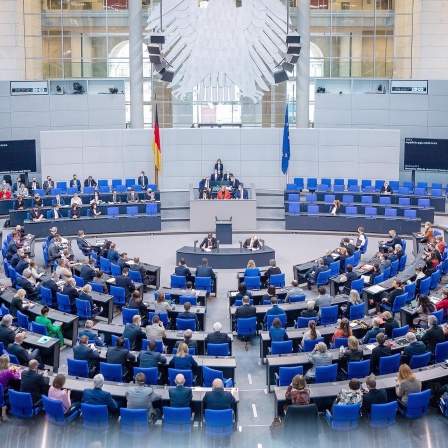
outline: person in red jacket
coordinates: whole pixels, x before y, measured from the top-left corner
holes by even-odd
[[[443,289],[441,295],[442,293],[442,297],[441,300],[437,303],[435,304],[436,308],[437,311],[443,308],[445,316],[448,311],[448,289]]]
[[[5,188],[3,188],[0,192],[0,199],[10,199],[11,197],[11,192]]]
[[[217,199],[221,200],[224,199],[230,199],[230,194],[228,190],[226,189],[225,185],[222,185],[220,190],[219,191],[217,195]]]

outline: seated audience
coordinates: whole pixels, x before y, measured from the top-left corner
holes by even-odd
[[[363,414],[370,414],[371,410],[371,406],[374,404],[387,404],[387,393],[385,389],[377,389],[376,379],[374,375],[369,375],[366,379],[366,389],[363,390],[362,411]]]
[[[420,294],[418,297],[416,312],[419,315],[413,319],[413,326],[428,326],[428,319],[432,312],[436,311],[436,307],[429,299],[428,295],[424,294]]]
[[[204,407],[205,409],[220,410],[228,409],[232,409],[235,403],[235,399],[232,393],[228,391],[224,391],[224,387],[223,383],[221,379],[216,378],[212,384],[212,391],[206,392],[203,399]]]
[[[279,318],[275,318],[272,323],[272,325],[269,329],[269,334],[272,342],[276,342],[288,340],[288,336],[285,329],[282,326],[282,324]]]
[[[401,363],[409,364],[410,360],[411,360],[412,356],[425,354],[427,350],[425,344],[421,341],[417,341],[416,335],[412,332],[408,332],[406,335],[406,339],[409,344],[404,349],[401,356]]]
[[[183,374],[178,374],[175,378],[176,387],[169,389],[170,405],[172,407],[178,407],[176,408],[185,407],[190,407],[192,396],[192,389],[189,387],[185,387],[185,378]]]
[[[161,399],[161,395],[157,394],[151,386],[145,386],[146,378],[145,374],[140,372],[135,377],[135,385],[131,384],[126,392],[127,408],[132,409],[146,409],[148,414],[148,418],[154,425],[161,416],[161,411],[158,409],[153,407],[153,402]]]
[[[142,346],[142,341],[144,334],[141,328],[142,320],[140,315],[134,315],[132,319],[132,323],[126,323],[123,333],[123,338],[127,338],[129,341],[130,347],[132,351],[137,351],[141,350]]]
[[[43,395],[48,395],[49,383],[48,372],[44,371],[40,373],[38,371],[38,360],[33,359],[28,362],[29,370],[22,370],[21,377],[20,392],[25,392],[31,394],[32,401],[34,405],[38,404],[41,400]]]
[[[407,403],[409,394],[421,392],[422,385],[420,380],[416,378],[409,366],[406,364],[402,364],[399,369],[398,374],[396,381],[395,390],[397,397],[399,398],[398,403],[403,407],[405,407]]]
[[[319,330],[316,330],[316,323],[313,319],[308,322],[308,329],[303,335],[301,343],[301,347],[303,347],[305,341],[308,340],[313,340],[317,339],[321,337],[321,334]]]
[[[392,333],[394,328],[399,328],[399,323],[394,319],[389,311],[386,311],[382,313],[382,317],[384,321],[384,330],[388,338],[392,338]]]
[[[173,357],[169,363],[169,366],[179,370],[191,370],[198,367],[197,363],[193,356],[189,354],[188,350],[188,346],[184,343],[180,343],[178,347],[177,353]]]
[[[83,392],[83,397],[82,402],[87,404],[98,405],[107,405],[108,411],[112,414],[118,414],[119,408],[117,404],[110,393],[102,390],[104,383],[104,377],[102,374],[98,374],[93,377],[93,388],[91,389],[86,388]]]
[[[361,384],[359,380],[355,378],[350,380],[348,385],[349,389],[342,389],[338,394],[335,400],[334,405],[349,405],[358,403],[362,403],[363,396],[361,390]]]
[[[310,402],[310,391],[307,386],[306,379],[301,375],[295,375],[292,380],[291,384],[288,387],[285,394],[285,398],[290,401],[294,405],[308,405]]]
[[[54,378],[48,392],[48,397],[52,399],[61,401],[65,417],[69,417],[71,415],[75,412],[77,412],[81,405],[81,402],[72,403],[70,398],[71,392],[69,389],[63,389],[66,381],[65,375],[61,374],[57,374]]]
[[[305,376],[306,379],[311,379],[315,378],[316,370],[316,366],[327,366],[332,364],[332,353],[328,352],[326,344],[323,342],[319,342],[311,353],[308,354],[308,359],[312,366],[306,373]]]
[[[353,335],[353,333],[351,329],[349,324],[350,324],[349,320],[347,318],[343,318],[340,322],[339,327],[335,332],[332,337],[331,343],[334,344],[335,339],[338,338],[348,338]]]
[[[166,337],[166,330],[165,330],[163,322],[162,322],[157,314],[155,314],[152,319],[152,324],[147,326],[146,327],[145,332],[146,330],[147,339],[160,340],[162,340],[162,338]]]
[[[159,364],[166,364],[167,360],[163,354],[157,351],[156,352],[157,345],[154,340],[150,340],[148,344],[147,350],[141,350],[138,356],[137,360],[139,363],[139,367],[144,368],[158,367]]]
[[[317,311],[313,308],[315,308],[315,302],[311,300],[310,300],[306,302],[307,306],[307,309],[302,311],[301,310],[300,316],[306,318],[317,317],[318,315]]]
[[[47,330],[49,336],[53,338],[59,338],[60,344],[61,349],[65,348],[64,339],[62,332],[61,325],[62,327],[62,322],[55,322],[54,325],[48,317],[50,309],[48,306],[43,306],[41,310],[41,316],[37,316],[35,320],[38,324],[45,326]]]

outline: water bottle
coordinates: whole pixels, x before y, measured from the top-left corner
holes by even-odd
[[[339,357],[341,358],[344,354],[345,350],[343,345],[341,345],[339,351]]]

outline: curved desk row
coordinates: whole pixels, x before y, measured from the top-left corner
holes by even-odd
[[[310,214],[306,213],[294,214],[286,213],[285,220],[285,230],[305,230],[322,231],[355,232],[358,227],[363,226],[366,233],[373,233],[386,234],[392,229],[396,230],[397,234],[403,235],[408,235],[420,231],[421,225],[420,218],[387,217],[381,216],[371,216],[351,214],[349,215],[339,215],[333,216],[328,213]]]
[[[324,192],[316,192],[317,197],[317,201],[324,201],[325,195],[334,194],[336,199],[342,201],[344,195],[354,195],[354,202],[362,202],[362,196],[372,196],[374,202],[379,204],[380,197],[391,197],[391,204],[398,204],[398,198],[410,198],[411,205],[418,205],[418,199],[429,199],[431,207],[434,207],[436,212],[445,212],[445,204],[446,200],[445,196],[418,195],[410,194],[400,194],[396,193],[388,195],[382,194],[375,192],[359,192],[345,191],[343,192],[328,191]],[[288,194],[295,193],[300,193],[300,190],[286,190],[284,194],[286,201],[288,198]]]
[[[275,250],[265,245],[260,251],[252,251],[248,249],[232,248],[225,248],[213,249],[210,251],[204,251],[199,248],[185,246],[176,251],[176,264],[180,258],[184,258],[188,266],[200,266],[203,258],[208,258],[208,264],[214,269],[239,269],[246,268],[249,260],[254,260],[257,266],[264,266],[269,265],[269,259],[275,259]]]
[[[127,214],[131,215],[138,214],[156,214],[160,213],[160,203],[132,203],[110,204],[104,203],[97,206],[98,211],[100,211],[102,215],[108,215],[108,210],[113,209],[113,215],[122,214]],[[28,208],[21,210],[9,210],[10,220],[10,227],[14,227],[17,225],[22,225],[25,220],[29,219],[29,214],[33,208]],[[70,218],[71,206],[63,206],[59,208],[59,213],[62,218]],[[90,204],[84,204],[79,207],[81,217],[90,216]],[[46,219],[48,216],[48,212],[53,209],[51,205],[49,206],[45,206],[40,209],[42,214]]]
[[[342,204],[341,209],[343,215],[347,216],[346,207],[355,207],[358,214],[370,215],[364,211],[369,208],[372,208],[376,210],[377,216],[384,217],[386,213],[386,209],[393,209],[397,210],[397,217],[404,217],[404,210],[415,210],[417,218],[420,218],[422,222],[428,221],[432,223],[434,222],[434,207],[427,207],[411,205],[407,205],[368,203],[351,202],[349,203],[346,202]],[[330,213],[332,208],[332,203],[324,202],[301,202],[285,201],[285,211],[294,214],[298,212],[302,213],[307,213],[307,207],[314,205],[319,207],[319,213]],[[292,209],[296,206],[293,204],[298,204],[298,211]]]
[[[70,219],[66,218],[55,220],[45,220],[38,222],[24,222],[25,232],[33,234],[37,237],[46,237],[50,232],[50,227],[57,226],[59,234],[68,235],[77,235],[78,231],[82,230],[87,234],[91,234],[96,235],[110,233],[144,232],[153,231],[161,231],[161,215],[152,215],[142,214],[140,215],[127,215],[105,216],[101,215],[95,218],[83,217],[76,219]]]

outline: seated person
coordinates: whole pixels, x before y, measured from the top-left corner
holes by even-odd
[[[222,180],[228,182],[230,182],[232,177],[234,176],[232,175],[234,174],[230,173],[230,170],[226,170],[226,172],[223,176]]]
[[[327,345],[323,342],[319,342],[315,347],[313,351],[308,354],[308,359],[312,366],[306,373],[305,376],[306,379],[311,379],[315,378],[316,370],[316,366],[327,366],[332,364],[332,355],[327,349]]]
[[[85,187],[97,187],[97,183],[93,178],[92,176],[88,176],[88,177],[89,178],[85,179],[84,184]]]
[[[243,199],[249,199],[248,190],[243,188],[243,184],[240,183],[237,188],[237,189],[233,191],[233,197],[236,199],[242,200]]]
[[[147,307],[144,303],[139,291],[135,290],[132,294],[128,304],[128,308],[131,309],[137,309],[142,320],[141,325],[142,326],[146,327],[149,323],[148,319],[149,313]]]
[[[371,406],[374,404],[385,404],[388,402],[387,393],[385,389],[377,389],[376,379],[374,375],[369,375],[366,379],[366,389],[363,390],[362,413],[366,415],[371,413]]]
[[[184,312],[179,313],[177,317],[181,319],[191,319],[195,321],[196,323],[196,329],[199,330],[199,321],[196,314],[190,311],[191,307],[191,303],[187,301],[188,302],[185,302],[183,306],[184,308]]]
[[[362,344],[366,344],[369,343],[370,339],[375,339],[378,333],[383,332],[384,332],[384,328],[380,328],[380,320],[377,318],[373,318],[372,323],[372,329],[368,331],[364,337],[361,341]]]
[[[362,403],[363,396],[361,390],[361,383],[358,379],[354,378],[350,380],[348,387],[350,388],[348,390],[342,389],[338,394],[335,400],[334,405],[349,405],[353,404]]]
[[[59,194],[55,196],[55,197],[52,201],[52,206],[56,205],[61,206],[65,206],[65,202],[63,198],[62,199]]]
[[[90,204],[96,204],[98,205],[103,202],[101,197],[98,191],[96,190],[95,190],[93,198],[90,200]]]
[[[62,322],[54,322],[54,325],[48,317],[50,309],[46,304],[41,310],[41,316],[37,316],[35,320],[39,324],[45,326],[47,330],[49,336],[53,338],[59,338],[60,344],[61,349],[65,348],[64,342],[64,338],[62,334],[62,328],[61,330]]]
[[[178,266],[175,267],[174,275],[179,276],[191,277],[191,272],[187,265],[186,266],[186,262],[184,258],[180,258],[178,265]]]
[[[177,349],[180,344],[181,343],[185,343],[189,349],[194,347],[196,354],[198,350],[198,345],[196,340],[192,338],[193,336],[193,331],[189,329],[186,329],[184,333],[184,340],[176,341],[175,348],[176,346]]]
[[[18,196],[17,199],[14,204],[14,209],[17,210],[22,210],[26,208],[27,206],[24,200],[23,201],[23,196]]]
[[[421,392],[422,386],[421,381],[417,378],[415,376],[410,368],[407,364],[401,364],[398,373],[396,381],[395,390],[396,394],[399,399],[398,401],[399,405],[403,407],[406,406],[408,400],[409,394]]]
[[[104,277],[104,272],[101,270],[97,270],[96,272],[96,276],[93,278],[92,283],[94,283],[101,284],[103,289],[103,293],[107,293],[108,291],[107,285],[105,280]]]
[[[324,260],[321,258],[319,258],[317,264],[308,270],[305,274],[305,278],[307,282],[308,289],[311,290],[311,284],[314,284],[316,281],[319,273],[322,272],[329,270],[329,267],[324,264]]]
[[[98,315],[102,310],[103,309],[98,308],[94,303],[91,295],[88,294],[90,294],[92,290],[92,286],[89,284],[85,284],[85,285],[81,290],[79,293],[79,299],[88,301],[90,303],[91,311],[91,315],[94,316]]]
[[[70,180],[69,185],[70,188],[77,188],[79,192],[80,190],[81,192],[81,183],[79,179],[77,179],[77,175],[75,174],[74,173],[72,180]]]
[[[348,363],[351,362],[362,361],[363,357],[363,350],[359,348],[359,343],[357,338],[351,335],[348,339],[348,347],[340,358],[339,362],[342,369],[348,369]]]
[[[164,355],[156,350],[157,345],[155,340],[150,340],[148,344],[147,350],[141,350],[138,356],[137,360],[139,363],[139,367],[144,368],[158,367],[159,364],[166,364],[167,361]]]
[[[154,190],[153,192],[151,188],[147,188],[147,189],[144,195],[143,200],[143,201],[148,202],[155,202],[156,200]]]
[[[399,328],[399,323],[394,319],[389,311],[386,311],[382,313],[382,317],[384,321],[384,326],[385,332],[388,338],[392,338],[392,333],[394,328]]]
[[[219,173],[218,170],[215,169],[213,173],[210,177],[210,180],[214,182],[218,182],[222,181],[222,173]]]
[[[12,196],[11,192],[5,188],[4,188],[0,190],[0,199],[10,199]]]
[[[115,347],[108,347],[106,354],[106,362],[109,364],[120,364],[122,367],[122,374],[123,378],[129,379],[129,364],[135,360],[135,356],[129,350],[124,347],[125,343],[125,339],[123,337],[119,337],[116,341]]]
[[[377,374],[379,373],[379,365],[381,357],[387,357],[392,354],[391,350],[389,346],[385,345],[386,337],[385,333],[381,332],[376,335],[376,340],[379,344],[372,350],[371,363],[371,369],[372,373]]]
[[[120,204],[121,202],[121,198],[120,196],[115,189],[113,189],[108,202],[111,204]]]
[[[382,303],[387,305],[392,308],[396,297],[404,294],[403,284],[403,280],[396,279],[393,284],[394,290],[393,290],[389,293],[384,293],[385,298],[384,296],[381,300]]]
[[[267,293],[262,296],[262,304],[266,302],[264,301],[271,301],[271,299],[275,297],[278,301],[278,297],[276,295],[276,289],[274,285],[269,285],[266,292]]]
[[[81,212],[79,208],[78,204],[74,203],[71,207],[70,212],[70,218],[77,219],[81,216]]]
[[[411,360],[412,356],[425,354],[427,351],[425,344],[421,341],[418,341],[416,335],[409,331],[406,335],[406,339],[409,344],[404,349],[401,356],[401,363],[409,364],[410,360]]]
[[[290,299],[290,297],[295,296],[299,296],[304,295],[304,293],[303,289],[298,286],[298,281],[296,280],[292,280],[291,285],[291,287],[289,288],[285,298],[285,302],[288,303],[289,303]]]
[[[222,333],[222,324],[219,322],[215,322],[213,326],[213,332],[208,334],[205,339],[205,343],[207,344],[211,343],[212,344],[231,343],[231,339],[228,335],[227,333]]]
[[[95,202],[90,205],[90,213],[91,217],[96,217],[101,215],[102,214],[97,207],[97,202],[96,204]]]
[[[336,338],[348,338],[353,335],[353,333],[351,329],[349,324],[350,324],[349,320],[346,318],[342,318],[340,322],[339,327],[335,332],[332,337],[331,343],[334,344]]]
[[[211,197],[211,182],[210,177],[211,176],[207,175],[200,181],[199,198],[200,199],[210,199]]]
[[[183,342],[179,344],[177,353],[171,360],[169,363],[169,366],[181,370],[192,370],[198,367],[197,363],[193,356],[189,354],[188,350],[188,346]]]
[[[73,206],[73,204],[77,204],[78,207],[82,205],[82,200],[78,195],[77,193],[74,193],[74,195],[70,202],[70,205]]]
[[[127,193],[126,197],[126,201],[129,203],[135,203],[139,202],[139,197],[137,193],[135,192],[134,188],[131,188],[130,192]]]
[[[387,181],[386,180],[380,190],[380,193],[383,194],[389,194],[389,195],[393,193],[393,191],[391,187]]]
[[[254,260],[249,260],[247,266],[247,267],[244,273],[244,276],[253,277],[261,276],[259,268],[256,267],[255,262]]]
[[[119,407],[115,401],[110,393],[102,390],[104,383],[104,377],[102,374],[98,374],[93,377],[93,389],[88,388],[84,389],[83,394],[82,402],[87,404],[100,405],[107,405],[109,412],[114,415],[119,413]]]
[[[217,248],[217,241],[215,237],[214,238],[212,233],[209,233],[207,237],[205,238],[204,239],[200,245],[201,250],[203,248],[213,249]]]
[[[140,351],[142,348],[142,341],[144,334],[141,328],[142,320],[141,316],[137,314],[132,317],[132,323],[126,323],[123,333],[123,338],[129,339],[130,349],[133,351]]]
[[[383,252],[388,249],[388,247],[395,247],[396,244],[400,244],[402,243],[402,239],[397,235],[395,230],[390,230],[389,233],[389,237],[392,239],[385,241],[381,241],[380,251],[381,249]]]
[[[85,329],[80,331],[78,334],[79,339],[80,338],[85,335],[87,336],[89,340],[93,340],[95,345],[99,347],[103,347],[105,345],[104,342],[104,335],[100,336],[96,330],[93,330],[94,322],[91,320],[86,320],[85,325]]]
[[[272,308],[268,309],[265,315],[263,320],[264,326],[266,326],[267,320],[267,316],[285,314],[284,310],[278,306],[278,300],[276,296],[275,296],[271,298],[271,300]]]
[[[272,325],[269,329],[269,334],[272,342],[275,342],[284,341],[288,340],[288,336],[286,331],[282,326],[282,324],[279,318],[275,318],[272,323]]]
[[[232,393],[228,391],[224,391],[224,386],[222,380],[217,378],[212,381],[212,391],[206,392],[203,399],[204,407],[205,409],[220,410],[228,409],[232,409],[235,403],[235,399]]]
[[[35,222],[39,222],[43,220],[44,218],[44,216],[40,209],[38,205],[34,204],[34,206],[30,213],[30,217],[31,221]]]
[[[244,241],[243,246],[243,248],[246,248],[254,250],[259,250],[261,247],[260,241],[259,241],[257,236],[255,234],[252,238],[248,238]]]
[[[310,300],[306,302],[307,306],[307,309],[302,311],[301,310],[300,316],[303,317],[308,318],[313,317],[317,317],[318,313],[314,308],[315,308],[315,302],[311,300]]]
[[[217,199],[220,200],[227,200],[231,198],[230,196],[230,192],[227,190],[225,185],[221,185],[221,187],[219,191],[218,190]]]

